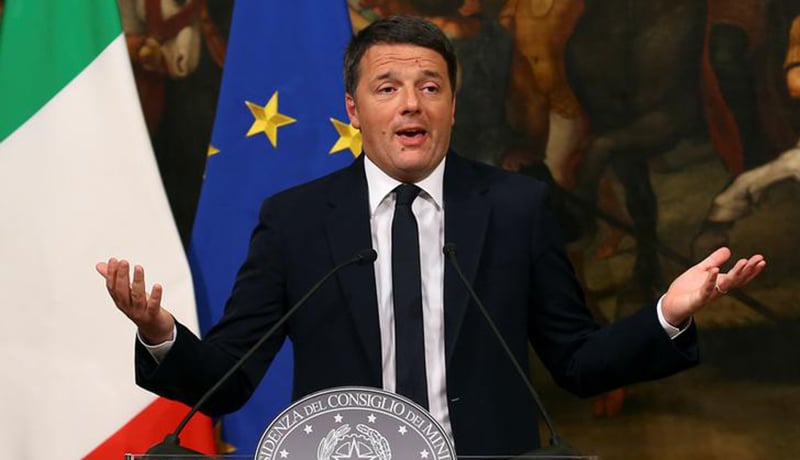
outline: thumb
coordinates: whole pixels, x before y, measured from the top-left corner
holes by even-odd
[[[95,268],[97,272],[105,278],[106,276],[107,278],[107,272],[108,264],[104,262],[100,262],[96,264]]]
[[[731,252],[729,248],[725,247],[720,247],[709,255],[704,260],[697,264],[697,266],[705,270],[715,267],[719,267],[727,261],[731,256]]]

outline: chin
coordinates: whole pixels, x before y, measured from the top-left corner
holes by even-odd
[[[418,165],[414,167],[410,167],[399,169],[400,174],[402,177],[401,181],[408,182],[415,182],[420,180],[426,177],[431,173],[434,168],[427,165]]]

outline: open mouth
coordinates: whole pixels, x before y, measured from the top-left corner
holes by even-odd
[[[402,139],[400,140],[412,142],[423,140],[427,133],[426,129],[418,128],[407,128],[396,131],[396,135]]]

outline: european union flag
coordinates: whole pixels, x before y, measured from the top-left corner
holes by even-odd
[[[193,272],[201,330],[205,332],[220,319],[238,269],[246,254],[250,234],[257,221],[260,204],[266,197],[294,185],[308,181],[351,163],[360,152],[360,135],[348,125],[344,104],[344,88],[341,71],[343,54],[352,33],[345,0],[245,0],[236,2],[221,89],[207,165],[206,175],[195,221],[189,256]],[[223,419],[223,440],[242,453],[253,452],[265,425],[290,402],[292,379],[290,343],[281,352],[253,397],[244,408]]]

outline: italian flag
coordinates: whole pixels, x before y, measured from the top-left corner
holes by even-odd
[[[173,430],[189,408],[164,400],[134,386],[133,364],[134,325],[115,308],[94,265],[115,255],[145,266],[148,284],[157,281],[165,286],[164,303],[183,322],[196,327],[196,314],[190,272],[166,199],[139,105],[115,0],[6,0],[0,31],[0,310],[0,457],[18,459],[122,459],[125,452],[141,453]],[[183,445],[208,453],[213,451],[210,420],[196,416],[181,436]]]

